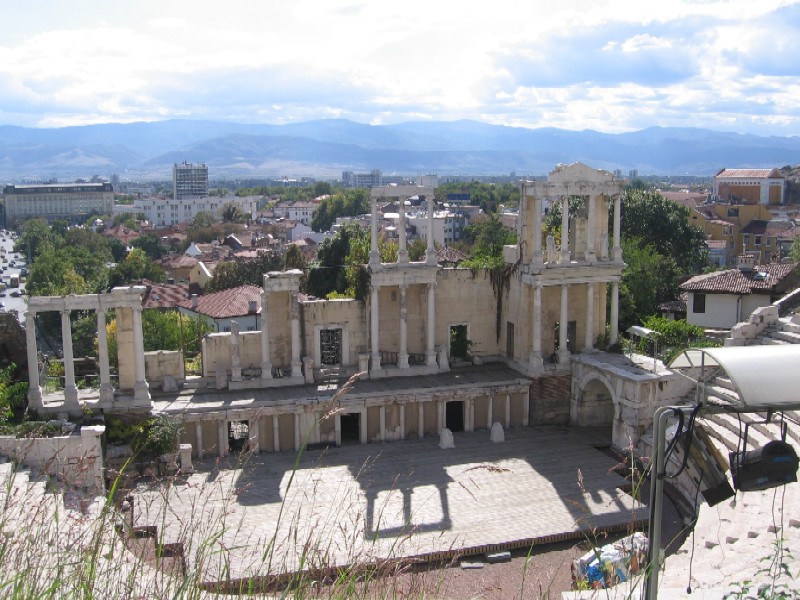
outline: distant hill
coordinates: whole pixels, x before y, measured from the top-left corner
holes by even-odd
[[[698,129],[654,127],[635,132],[616,134],[548,128],[530,129],[491,125],[473,121],[420,122],[375,126],[337,119],[278,125],[260,125],[206,121],[174,120],[120,124],[105,124],[49,129],[0,126],[0,178],[5,181],[53,177],[63,180],[116,173],[125,178],[168,179],[175,161],[206,162],[213,177],[299,176],[338,177],[344,169],[359,172],[380,168],[384,173],[419,174],[503,175],[515,171],[519,176],[547,174],[556,164],[581,161],[598,168],[627,171],[637,169],[640,174],[711,175],[723,167],[776,168],[800,162],[800,137],[762,137]]]

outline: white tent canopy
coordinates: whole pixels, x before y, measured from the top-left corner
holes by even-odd
[[[707,376],[706,368],[722,367],[736,388],[743,407],[786,408],[791,405],[800,406],[800,344],[774,345],[688,349],[673,360],[670,367],[678,371],[690,371],[686,375],[699,383],[704,383]]]

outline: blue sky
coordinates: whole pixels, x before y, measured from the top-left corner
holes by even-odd
[[[690,1],[622,0],[495,0],[491,2],[440,1],[236,0],[129,0],[31,0],[0,0],[4,34],[0,39],[0,124],[43,127],[178,118],[225,120],[256,123],[283,123],[322,118],[345,118],[364,123],[381,124],[420,120],[472,119],[495,124],[620,132],[655,126],[698,127],[762,135],[800,135],[800,2],[773,0]]]

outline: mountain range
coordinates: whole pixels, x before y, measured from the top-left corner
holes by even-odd
[[[0,125],[0,179],[11,182],[54,178],[64,182],[80,177],[120,175],[123,179],[144,180],[171,179],[172,165],[177,162],[206,162],[211,178],[284,177],[311,176],[322,178],[340,177],[342,171],[364,172],[379,168],[384,174],[495,175],[544,175],[559,163],[583,162],[597,168],[646,174],[710,176],[722,168],[769,168],[800,163],[800,137],[765,137],[692,128],[655,127],[633,132],[615,134],[547,128],[532,129],[485,124],[477,121],[416,122],[388,125],[365,125],[340,118],[279,125],[183,120],[89,125],[47,129]]]

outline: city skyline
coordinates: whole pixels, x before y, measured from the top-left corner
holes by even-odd
[[[800,23],[800,3],[792,1],[670,2],[655,4],[625,1],[516,4],[506,0],[468,7],[452,3],[406,2],[402,7],[380,3],[302,1],[282,4],[235,0],[220,7],[205,1],[159,3],[39,2],[23,10],[3,0],[6,34],[0,45],[0,124],[45,127],[182,118],[280,124],[324,118],[343,118],[370,124],[467,119],[519,127],[547,127],[615,133],[655,127],[695,127],[763,135],[791,136],[800,134],[800,114],[796,32]]]

